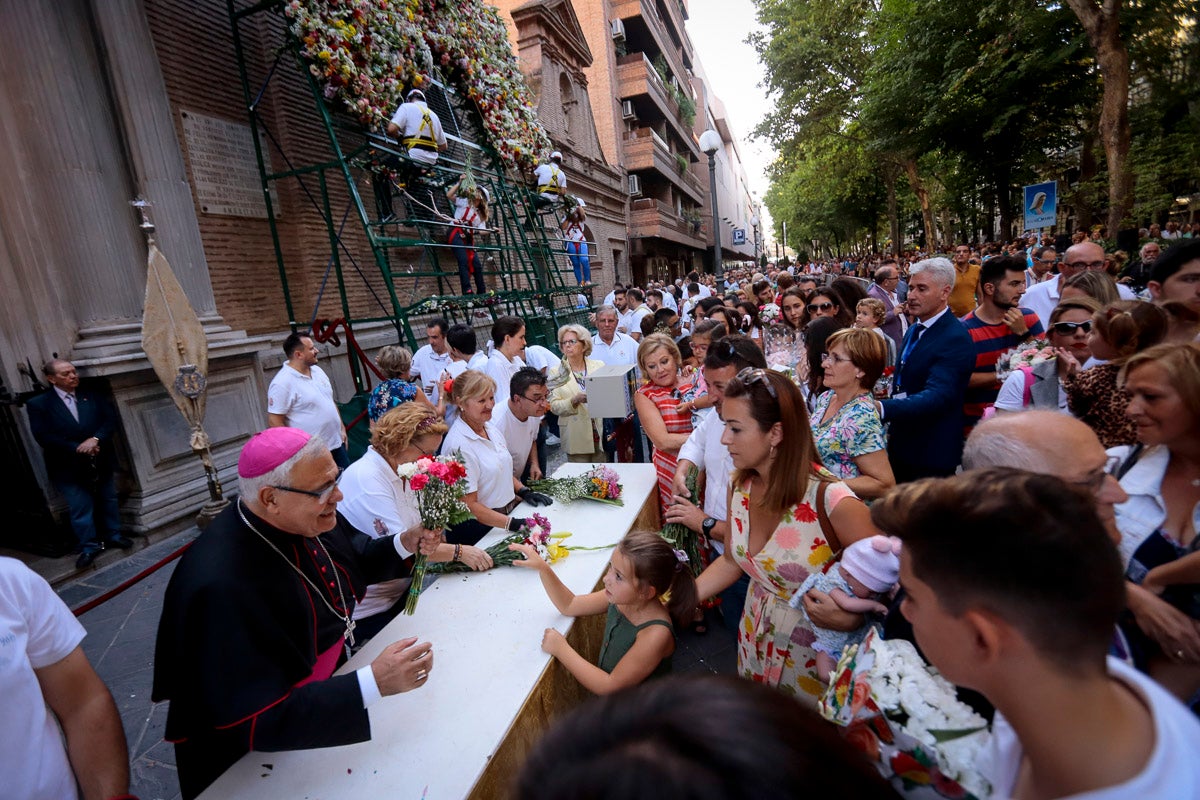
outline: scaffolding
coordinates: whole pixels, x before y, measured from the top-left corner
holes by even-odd
[[[435,75],[432,85],[423,86],[428,106],[440,120],[450,146],[432,166],[409,159],[405,147],[380,132],[368,130],[326,99],[283,15],[284,0],[265,0],[247,5],[227,0],[237,61],[281,284],[292,330],[329,325],[327,320],[298,320],[272,190],[281,182],[294,180],[322,222],[330,253],[317,299],[318,309],[332,275],[337,287],[344,324],[352,341],[356,325],[386,322],[395,328],[397,341],[416,349],[414,330],[436,316],[476,326],[502,315],[515,315],[526,321],[528,343],[554,347],[559,325],[584,321],[592,306],[591,287],[578,287],[559,230],[561,208],[539,208],[531,189],[508,173],[498,154],[488,143],[476,106]],[[313,100],[313,109],[329,148],[329,158],[297,164],[287,153],[258,108],[268,87],[285,64],[299,71]],[[475,236],[475,261],[489,287],[485,294],[462,294],[459,290],[459,268],[449,238],[454,208],[445,191],[467,172],[490,194],[489,234]],[[277,16],[283,39],[262,82],[253,82],[242,27],[261,14]],[[382,297],[347,240],[346,225],[359,227],[384,290]],[[365,286],[381,312],[376,315],[353,315],[347,285],[357,280]],[[369,391],[368,363],[361,353],[349,361],[358,394]],[[348,195],[347,207],[339,217],[329,195],[333,184],[344,184]],[[286,169],[274,171],[260,132]]]

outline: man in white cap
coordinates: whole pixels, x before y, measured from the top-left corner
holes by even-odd
[[[537,180],[537,198],[534,203],[540,208],[549,207],[562,200],[565,195],[567,186],[567,178],[562,166],[562,155],[559,151],[555,151],[550,154],[548,163],[540,164],[533,173]]]
[[[183,798],[194,798],[245,753],[334,746],[369,740],[371,733],[367,707],[378,699],[423,686],[433,665],[431,645],[409,638],[393,643],[369,665],[347,675],[332,676],[354,642],[353,609],[368,584],[406,576],[410,571],[409,556],[417,549],[429,553],[441,540],[441,533],[417,528],[376,539],[353,529],[338,513],[340,471],[323,440],[286,426],[257,433],[243,448],[238,464],[240,499],[215,518],[182,558],[166,590],[156,646],[153,700],[170,700],[165,739],[176,743],[176,757]]]

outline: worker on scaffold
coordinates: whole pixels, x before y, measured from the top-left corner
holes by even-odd
[[[441,152],[449,147],[439,117],[429,109],[422,89],[412,89],[407,94],[406,101],[399,106],[386,128],[389,137],[398,138],[407,151],[407,155],[416,168],[435,165]],[[385,222],[392,216],[392,179],[382,172],[377,172],[374,181],[376,195],[381,217]],[[395,167],[400,165],[399,159],[388,159],[391,163],[385,163],[385,167]],[[408,182],[402,178],[401,183]]]

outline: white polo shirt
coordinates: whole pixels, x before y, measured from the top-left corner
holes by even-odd
[[[592,357],[608,365],[637,364],[637,357],[638,343],[628,336],[616,331],[611,344],[605,344],[598,333],[592,336],[593,348]]]
[[[446,435],[441,451],[442,455],[452,455],[456,450],[460,452],[467,471],[468,493],[477,491],[479,502],[491,509],[503,508],[515,498],[511,465],[512,457],[498,428],[490,421],[485,424],[486,438],[475,433],[461,416]]]
[[[539,345],[527,345],[524,352],[524,360],[526,364],[540,370],[546,375],[554,374],[560,367],[561,359],[547,348]]]
[[[426,388],[426,393],[431,394],[431,398],[435,404],[438,391],[437,382],[442,372],[447,369],[451,362],[451,357],[448,350],[440,355],[430,345],[426,344],[417,350],[413,357],[410,372],[411,378],[414,382],[418,381],[423,388],[434,385],[433,394]]]
[[[491,422],[501,434],[512,461],[512,475],[519,478],[530,459],[530,455],[540,427],[543,416],[530,416],[523,422],[516,418],[511,409],[509,400],[495,407]]]
[[[331,450],[342,446],[342,422],[334,399],[332,386],[328,378],[319,366],[311,366],[311,375],[307,377],[286,363],[271,381],[268,391],[268,413],[286,416],[288,426],[298,428],[324,441]]]
[[[58,722],[46,703],[35,671],[56,664],[71,654],[84,638],[85,630],[45,580],[16,559],[0,558],[0,687],[4,688],[5,724],[0,727],[0,765],[7,796],[74,799],[79,795]]]
[[[337,509],[354,528],[374,538],[401,534],[420,523],[420,516],[415,497],[383,457],[372,447],[368,447],[366,453],[346,469],[338,485],[345,497],[337,504]],[[410,582],[406,577],[369,585],[363,598],[357,603],[353,613],[353,619],[362,619],[387,610],[402,597]],[[397,550],[404,558],[412,555],[400,545],[397,537]]]
[[[722,521],[728,520],[728,491],[733,470],[733,463],[727,447],[720,442],[724,429],[724,422],[715,411],[706,415],[689,436],[679,452],[678,458],[689,460],[705,473],[705,487],[703,509],[706,516]],[[722,543],[712,540],[713,547],[723,554],[724,548]]]
[[[506,401],[510,395],[510,382],[513,375],[526,364],[519,357],[515,357],[510,361],[498,350],[493,350],[483,371],[496,381],[496,386],[494,398],[497,406]]]

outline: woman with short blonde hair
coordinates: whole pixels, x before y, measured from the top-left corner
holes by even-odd
[[[550,409],[559,417],[562,445],[569,461],[588,463],[606,461],[602,438],[603,424],[601,419],[592,419],[587,408],[586,380],[589,373],[603,366],[603,362],[586,357],[592,352],[592,341],[586,329],[576,323],[561,326],[558,332],[558,341],[563,357],[560,369],[564,372],[565,382],[553,390],[550,396]]]
[[[398,466],[435,455],[448,428],[433,411],[416,403],[406,403],[384,413],[372,428],[371,444],[364,456],[351,464],[343,474],[338,484],[344,496],[337,509],[355,529],[375,538],[400,533],[421,523],[416,497],[396,474]],[[404,597],[410,582],[406,577],[370,585],[362,599],[355,605],[356,637],[363,643],[385,626],[404,607]],[[442,543],[428,556],[431,561],[461,561],[476,571],[492,567],[492,561],[485,551],[471,546]]]

